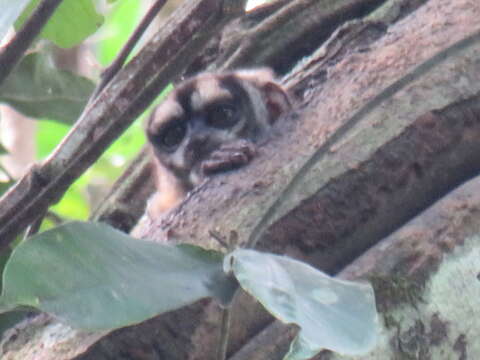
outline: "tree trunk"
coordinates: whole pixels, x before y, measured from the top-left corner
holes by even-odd
[[[133,233],[137,236],[163,242],[189,242],[212,248],[219,247],[209,234],[213,230],[227,237],[233,230],[243,243],[255,243],[259,249],[299,258],[327,272],[348,278],[367,278],[375,288],[380,327],[378,344],[371,354],[356,359],[480,359],[480,346],[476,340],[480,334],[480,221],[477,215],[480,204],[480,179],[476,178],[454,190],[459,185],[480,173],[480,3],[476,0],[429,0],[417,8],[418,2],[392,0],[364,18],[336,17],[344,21],[323,45],[284,78],[284,83],[296,97],[295,111],[282,119],[257,158],[246,168],[213,178],[198,188],[177,208],[163,218],[153,221],[143,218]],[[17,328],[15,335],[5,339],[0,354],[6,359],[212,359],[218,334],[219,310],[211,301],[203,300],[194,305],[166,314],[136,326],[118,330],[108,335],[79,333],[44,317],[38,317]],[[256,303],[243,293],[236,302],[229,352],[232,359],[280,359],[297,330],[271,319]],[[238,48],[225,63],[242,63],[242,49],[256,51],[251,42],[240,40]],[[339,359],[343,357],[324,352],[315,359]],[[320,2],[294,1],[284,6],[306,5]],[[350,1],[354,7],[372,2]]]

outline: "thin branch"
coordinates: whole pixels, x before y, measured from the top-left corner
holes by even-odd
[[[229,245],[224,236],[223,236],[218,232],[217,231],[212,229],[213,230],[209,230],[209,233],[212,238],[220,244],[220,246],[224,248],[225,249],[229,249]]]
[[[167,0],[157,0],[148,11],[132,35],[124,46],[119,54],[112,64],[102,73],[100,82],[91,97],[89,102],[93,101],[123,66],[126,60],[137,43],[148,27],[163,7]]]
[[[227,307],[222,309],[221,320],[220,333],[220,337],[217,355],[216,360],[225,360],[227,355],[228,341],[230,327],[231,315],[232,309],[231,311],[231,306],[227,306]]]
[[[28,226],[24,236],[24,239],[26,239],[34,235],[38,232],[43,221],[45,217],[45,212],[44,212],[41,214]]]
[[[20,60],[22,56],[32,43],[53,14],[62,1],[63,0],[43,0],[29,18],[24,25],[10,42],[0,53],[0,85],[7,77]]]
[[[45,215],[45,218],[51,220],[55,225],[59,225],[66,221],[64,219],[56,213],[52,211],[49,210]]]
[[[55,213],[51,211],[47,211],[42,214],[34,221],[33,221],[31,225],[28,226],[24,236],[24,240],[36,234],[39,230],[43,222],[43,220],[47,218],[51,220],[57,226],[63,223],[65,221],[60,216]]]
[[[309,55],[331,36],[333,31],[347,20],[362,18],[372,10],[385,1],[381,0],[303,0],[301,1],[279,2],[278,7],[266,7],[265,11],[272,12],[271,16],[263,18],[262,11],[257,10],[246,18],[243,24],[233,29],[233,33],[229,34],[228,39],[222,47],[222,54],[217,61],[217,65],[222,69],[232,69],[240,67],[262,66],[267,65],[275,69],[277,73],[286,73],[302,57]]]

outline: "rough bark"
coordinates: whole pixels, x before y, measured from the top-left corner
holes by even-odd
[[[243,169],[213,178],[198,188],[173,212],[152,222],[145,218],[135,231],[136,235],[162,242],[192,242],[206,246],[218,247],[208,234],[211,229],[226,235],[235,230],[243,243],[257,243],[259,248],[300,258],[330,273],[336,273],[345,267],[340,276],[370,279],[375,287],[381,327],[377,348],[364,359],[420,358],[425,359],[480,358],[478,314],[480,251],[478,211],[480,204],[478,179],[451,193],[456,186],[480,172],[480,22],[480,4],[475,0],[431,0],[400,20],[391,22],[400,18],[394,6],[365,20],[345,23],[326,44],[302,64],[302,70],[284,78],[286,83],[298,97],[296,111],[285,118],[255,160]],[[207,299],[188,307],[169,313],[134,327],[118,330],[109,335],[77,333],[51,320],[38,319],[4,342],[2,359],[25,359],[35,352],[39,359],[207,359],[214,353],[218,308]],[[278,359],[284,353],[295,330],[273,321],[245,295],[238,299],[230,350],[233,359]],[[408,224],[403,225],[444,195],[448,195]],[[323,353],[317,359],[333,358],[332,354]]]
[[[478,214],[480,209],[480,178],[476,177],[436,203],[407,224],[378,243],[341,272],[339,276],[346,278],[364,278],[370,280],[375,289],[378,310],[380,314],[381,330],[376,349],[368,355],[354,358],[359,360],[386,359],[476,359],[480,353],[480,347],[477,340],[480,333],[480,326],[478,322],[480,285],[480,223]],[[280,359],[295,331],[276,321],[260,332],[243,348],[233,356],[230,360],[257,360]],[[348,358],[326,352],[314,358],[320,360],[337,360]]]

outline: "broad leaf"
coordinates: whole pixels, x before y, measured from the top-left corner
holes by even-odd
[[[41,32],[42,37],[50,40],[60,47],[67,48],[74,46],[80,43],[87,37],[95,32],[103,24],[103,17],[96,12],[94,4],[91,0],[64,0],[58,7],[55,12]],[[21,26],[39,4],[40,0],[32,0],[31,2],[15,24],[17,29]]]
[[[3,309],[11,309],[17,306],[31,306],[54,315],[76,328],[91,330],[108,330],[138,323],[161,313],[176,309],[205,297],[215,296],[223,300],[231,296],[235,285],[224,275],[222,267],[222,255],[193,246],[170,246],[134,239],[106,225],[91,223],[71,222],[35,236],[16,247],[6,266],[3,277],[3,290],[0,303]]]
[[[329,276],[304,263],[286,257],[239,248],[227,256],[224,261],[225,272],[232,271],[243,289],[259,300],[269,312],[284,322],[297,324],[302,328],[284,360],[298,360],[311,358],[322,349],[327,349],[348,355],[358,355],[370,351],[376,343],[377,323],[377,316],[373,291],[370,285],[336,279]]]
[[[16,1],[8,0],[0,0],[0,9],[3,9],[0,13],[0,39],[1,41],[9,29],[14,23],[26,6],[31,0],[14,0]]]
[[[0,88],[0,101],[8,103],[21,113],[34,118],[46,118],[63,122],[72,123],[78,118],[95,86],[93,82],[88,79],[66,71],[56,69],[51,63],[47,56],[37,53],[33,53],[24,57],[20,63],[9,76]]]

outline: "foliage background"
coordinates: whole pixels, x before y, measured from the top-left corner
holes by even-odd
[[[122,172],[130,160],[134,157],[145,142],[143,127],[144,114],[116,141],[94,165],[73,184],[59,203],[53,206],[51,210],[64,219],[73,219],[86,220],[92,210],[96,205],[95,200],[99,199]],[[101,1],[96,1],[97,8],[104,16],[104,21],[98,31],[82,43],[79,49],[68,50],[82,57],[78,60],[80,71],[85,72],[87,77],[97,82],[101,70],[110,64],[129,37],[142,16],[150,5],[152,1],[130,0],[124,0],[108,3]],[[71,125],[48,119],[38,119],[36,135],[36,154],[38,162],[48,156],[69,131]],[[43,41],[35,46],[43,51],[52,45]],[[44,226],[48,227],[52,224],[46,221]]]

